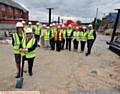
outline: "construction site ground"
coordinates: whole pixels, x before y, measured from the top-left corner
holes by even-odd
[[[17,71],[16,70],[14,56],[11,44],[0,44],[0,90],[3,91],[32,91],[38,91],[42,94],[120,94],[120,57],[114,53],[109,50],[107,45],[106,42],[110,40],[110,36],[106,36],[98,34],[97,39],[92,50],[92,54],[86,58],[85,54],[87,47],[86,48],[84,53],[80,53],[80,48],[77,52],[73,50],[71,52],[67,50],[64,50],[60,52],[52,51],[48,49],[42,48],[37,48],[36,51],[37,56],[34,62],[33,71],[33,75],[31,78],[26,72],[24,75],[24,79],[23,88],[19,90],[15,88],[16,79],[15,76]],[[25,64],[25,70],[27,70],[27,61]]]

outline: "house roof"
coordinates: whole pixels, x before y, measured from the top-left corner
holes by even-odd
[[[2,3],[16,8],[23,10],[24,12],[28,12],[28,10],[27,10],[21,5],[12,0],[0,0],[0,3]]]

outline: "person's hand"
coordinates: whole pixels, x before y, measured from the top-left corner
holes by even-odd
[[[26,49],[22,49],[22,52],[26,52]]]
[[[22,48],[21,47],[19,51],[21,52],[25,52],[26,50]]]
[[[22,52],[23,50],[23,48],[20,48],[19,51]]]

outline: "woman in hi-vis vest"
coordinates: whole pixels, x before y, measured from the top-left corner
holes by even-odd
[[[24,67],[24,61],[27,60],[28,62],[28,71],[30,76],[34,75],[33,74],[32,71],[34,59],[36,57],[35,50],[37,46],[37,41],[34,37],[32,30],[29,28],[26,30],[26,37],[22,40],[22,44],[20,46],[20,51],[23,57],[22,58],[23,61],[22,62]],[[23,69],[22,70],[23,72]]]
[[[63,38],[63,33],[61,31],[61,26],[58,26],[57,28],[57,32],[55,34],[56,47],[56,51],[60,52],[62,48],[62,45],[61,45]]]

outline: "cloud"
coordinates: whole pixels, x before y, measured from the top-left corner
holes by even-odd
[[[71,17],[84,18],[92,18],[96,16],[96,9],[99,8],[99,10],[98,17],[100,18],[102,17],[104,13],[108,13],[112,11],[114,11],[115,8],[120,8],[120,1],[118,0],[13,0],[17,2],[18,2],[26,7],[30,12],[30,18],[35,19],[33,20],[38,20],[38,19],[40,20],[47,21],[48,15],[48,10],[45,8],[51,7],[55,8],[53,12],[53,14],[58,16],[59,15],[64,17],[65,16],[69,17],[73,16]]]

